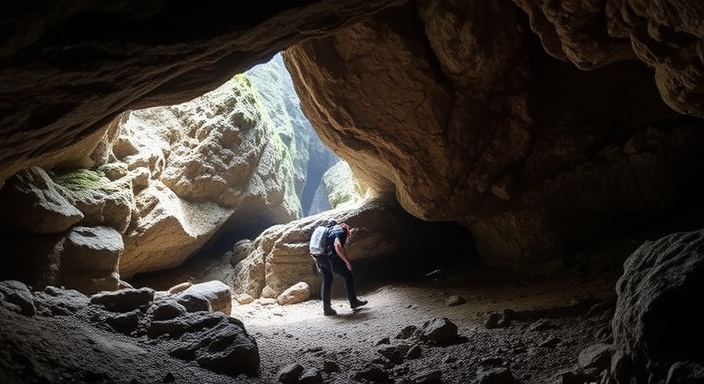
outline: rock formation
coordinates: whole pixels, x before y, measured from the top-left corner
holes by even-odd
[[[325,220],[332,219],[349,224],[354,230],[353,238],[346,248],[348,257],[356,262],[369,261],[373,266],[366,270],[359,267],[360,275],[368,279],[378,278],[391,279],[403,277],[419,277],[429,269],[447,263],[448,268],[452,265],[451,261],[466,262],[474,256],[471,241],[457,242],[458,231],[448,229],[448,223],[430,223],[419,220],[402,210],[394,200],[372,199],[355,208],[341,208],[269,228],[249,244],[239,243],[238,251],[243,253],[235,267],[232,290],[237,294],[244,293],[256,298],[261,297],[276,298],[287,289],[299,282],[308,283],[317,298],[322,280],[313,273],[313,261],[308,252],[308,242],[314,228]]]
[[[321,137],[372,190],[386,198],[393,196],[415,219],[458,222],[470,231],[484,263],[508,268],[560,268],[564,259],[588,246],[689,216],[701,227],[702,117],[704,9],[699,2],[676,0],[511,1],[343,0],[291,1],[274,4],[251,2],[160,2],[3,2],[0,6],[0,176],[3,267],[19,259],[24,264],[16,271],[46,284],[61,284],[74,277],[55,272],[62,259],[73,259],[80,271],[95,269],[84,257],[87,248],[101,255],[90,291],[117,285],[114,262],[118,258],[124,275],[178,265],[224,225],[235,206],[245,207],[241,220],[262,214],[272,221],[286,221],[300,211],[289,203],[274,175],[289,172],[257,150],[282,151],[286,143],[263,134],[246,151],[240,165],[253,168],[254,159],[265,159],[261,172],[249,172],[254,199],[275,201],[282,210],[248,210],[253,201],[224,186],[219,177],[244,180],[243,173],[227,173],[234,159],[222,151],[215,156],[222,166],[206,169],[201,179],[198,158],[220,139],[229,144],[241,138],[231,129],[219,131],[205,119],[194,122],[195,131],[176,137],[161,129],[150,133],[185,143],[178,161],[167,162],[167,146],[140,155],[133,143],[119,139],[112,148],[104,136],[115,138],[126,111],[183,103],[218,87],[236,75],[283,50],[306,114]],[[254,242],[252,254],[260,253],[248,272],[255,291],[271,297],[307,276],[300,259],[306,224],[273,227]],[[628,332],[615,321],[615,373],[619,381],[679,380],[702,371],[689,355],[651,356],[650,351],[670,351],[668,341],[645,338],[631,355]],[[625,309],[622,318],[638,320],[636,331],[665,326],[656,314],[638,318],[640,308]],[[635,276],[633,297],[656,301],[640,273]],[[158,110],[167,120],[193,113],[178,106]],[[673,267],[664,275],[673,287],[690,272]],[[686,265],[697,256],[660,248],[653,253],[674,255]],[[296,265],[291,275],[270,273],[293,258]],[[658,259],[643,251],[626,267],[640,268],[642,260]],[[188,241],[176,244],[162,233],[180,232]],[[123,193],[106,193],[104,187],[120,181]],[[33,247],[42,248],[40,261],[23,254]],[[624,307],[631,301],[628,282],[622,283]],[[700,242],[696,236],[683,236],[683,247]],[[665,300],[681,305],[681,295],[664,294]],[[97,234],[111,240],[94,247]],[[241,115],[232,117],[246,125],[252,122]],[[128,166],[111,165],[113,156]],[[114,320],[130,324],[135,316]],[[259,190],[282,192],[263,196]],[[72,174],[81,168],[95,173]],[[144,239],[155,247],[141,247]]]
[[[514,269],[544,265],[610,235],[613,231],[672,213],[701,186],[695,178],[702,165],[699,150],[702,144],[701,121],[672,112],[663,102],[652,80],[652,71],[642,64],[630,60],[607,65],[630,57],[622,39],[595,42],[590,48],[608,46],[601,55],[560,55],[592,70],[587,73],[547,55],[531,34],[522,14],[511,1],[483,2],[447,1],[411,3],[345,28],[328,37],[307,40],[283,52],[304,108],[325,143],[346,160],[359,178],[381,194],[394,194],[409,213],[426,220],[447,220],[463,223],[472,233],[485,263]],[[584,40],[584,34],[564,35],[564,50]],[[603,57],[599,63],[586,64],[586,57]],[[596,16],[580,13],[586,20]],[[592,11],[602,16],[598,6]]]

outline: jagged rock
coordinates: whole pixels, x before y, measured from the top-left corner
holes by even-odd
[[[248,335],[242,323],[238,320],[227,316],[219,312],[212,312],[201,311],[190,312],[170,320],[152,321],[148,326],[147,335],[152,338],[166,336],[175,340],[169,354],[180,359],[192,360],[201,366],[214,371],[229,374],[237,374],[241,373],[254,374],[259,370],[259,355],[256,341]]]
[[[363,369],[353,374],[352,377],[353,379],[358,381],[367,380],[376,383],[383,383],[381,384],[394,383],[390,376],[389,373],[378,367],[374,366],[368,366]]]
[[[508,368],[502,367],[498,367],[499,368],[480,369],[477,374],[477,384],[512,384],[517,383],[513,376],[511,372]]]
[[[289,221],[301,217],[301,208],[293,186],[290,148],[283,144],[255,98],[254,91],[242,75],[216,89],[190,102],[168,107],[154,108],[132,112],[122,119],[113,150],[118,160],[127,164],[130,169],[147,168],[154,179],[145,188],[136,194],[136,204],[139,214],[125,237],[125,251],[120,271],[124,276],[130,277],[137,273],[172,268],[180,265],[218,232],[234,231]]]
[[[74,206],[81,211],[84,217],[77,224],[84,226],[105,226],[113,228],[123,235],[126,231],[134,213],[134,200],[133,187],[130,179],[126,178],[112,181],[100,172],[83,169],[79,169],[74,171],[57,174],[54,179],[61,194]]]
[[[701,346],[704,342],[704,313],[699,309],[704,307],[704,254],[701,250],[704,245],[704,230],[676,233],[643,244],[624,262],[624,271],[615,288],[618,296],[613,322],[614,352],[611,369],[614,376],[619,382],[646,383],[665,379],[671,366],[678,361],[698,361],[701,356]]]
[[[75,313],[90,303],[90,298],[84,294],[78,291],[70,289],[63,289],[52,286],[46,286],[43,291],[34,292],[34,302],[37,309],[37,313],[43,316],[68,315]]]
[[[120,272],[122,277],[128,279],[138,272],[146,272],[177,267],[203,245],[208,238],[229,216],[231,212],[212,203],[192,203],[179,199],[173,192],[158,181],[153,182],[136,196],[136,205],[140,214],[131,224],[131,229],[124,236],[125,251],[120,262]]]
[[[511,325],[511,315],[505,311],[500,312],[492,312],[489,316],[485,321],[484,326],[488,329],[502,328],[507,327]]]
[[[611,363],[611,358],[613,351],[613,347],[609,344],[595,344],[580,351],[578,358],[579,366],[583,369],[595,369],[599,371],[609,368]]]
[[[144,288],[134,289],[125,289],[112,292],[108,292],[95,294],[90,297],[90,303],[100,305],[109,311],[118,312],[129,312],[146,306],[152,302],[154,298],[155,290],[145,287]]]
[[[420,328],[418,334],[421,339],[429,343],[443,346],[452,344],[458,341],[459,337],[457,330],[457,326],[448,319],[446,318],[435,318],[425,322]]]
[[[25,316],[34,316],[37,312],[32,294],[28,287],[23,283],[19,281],[7,280],[9,281],[0,281],[0,305],[8,307],[8,303],[16,307],[16,311],[12,306],[10,309]]]
[[[142,312],[138,309],[136,309],[126,313],[113,313],[105,317],[104,321],[109,325],[117,332],[128,335],[137,329]]]
[[[257,90],[279,135],[285,146],[289,148],[293,165],[293,175],[296,192],[300,198],[301,206],[306,217],[323,211],[313,205],[314,192],[322,185],[321,181],[325,172],[339,159],[331,150],[323,145],[307,118],[300,109],[300,104],[289,74],[283,62],[281,54],[276,54],[271,60],[264,65],[257,65],[245,73]],[[330,209],[329,204],[325,210]]]
[[[170,320],[185,314],[187,310],[184,306],[172,298],[167,298],[160,300],[156,300],[148,309],[146,315],[152,321]]]
[[[291,363],[278,370],[277,376],[280,382],[285,383],[296,383],[303,372],[304,371],[304,367],[298,363]]]
[[[303,282],[299,282],[290,287],[280,294],[277,298],[277,303],[280,305],[284,305],[300,303],[305,301],[309,299],[311,295],[310,287],[307,283]]]
[[[398,365],[402,363],[412,346],[404,344],[399,345],[387,346],[377,349],[377,352],[383,356],[387,359],[392,363]]]
[[[15,262],[9,263],[0,270],[1,277],[18,279],[38,289],[50,286],[62,286],[89,294],[104,290],[116,290],[120,280],[118,272],[119,262],[123,249],[122,237],[115,229],[108,227],[84,227],[76,226],[61,234],[50,235],[16,234],[3,240],[9,251],[8,257],[15,255],[24,255],[20,258],[15,258]]]
[[[415,335],[418,330],[418,328],[414,325],[408,325],[403,328],[395,337],[397,339],[407,339]]]
[[[65,231],[83,219],[84,215],[74,206],[58,191],[54,182],[42,168],[36,167],[31,167],[21,171],[8,181],[7,185],[0,190],[0,213],[0,225],[4,230],[19,231],[41,234],[57,234]]]
[[[455,220],[471,230],[483,262],[494,266],[540,272],[559,269],[566,250],[601,240],[617,229],[657,221],[657,214],[676,207],[690,188],[701,189],[691,174],[675,175],[675,170],[694,161],[702,133],[691,129],[683,120],[671,125],[664,116],[672,113],[657,93],[651,71],[641,63],[626,61],[590,71],[577,70],[574,64],[550,59],[544,51],[531,49],[529,27],[515,11],[516,2],[502,1],[487,3],[448,1],[406,5],[342,29],[327,38],[306,40],[283,53],[301,98],[301,105],[322,138],[351,167],[358,179],[382,195],[394,194],[407,211],[424,220]],[[602,12],[558,4],[552,14],[579,14],[573,27],[589,29],[584,58],[597,56],[591,44],[606,31],[579,24],[586,19],[599,25],[607,20]],[[661,132],[665,141],[634,153],[627,141],[637,141],[652,130]],[[626,141],[613,138],[614,131],[601,124],[588,124],[584,121],[615,121],[627,133]],[[390,75],[381,79],[358,76],[372,67]],[[628,42],[619,40],[619,46],[631,51]],[[376,95],[375,103],[363,102],[371,95]],[[620,212],[618,223],[612,220],[614,211]],[[523,6],[527,9],[550,7],[546,5]],[[628,210],[619,210],[627,200]]]
[[[236,266],[233,282],[233,291],[239,293],[247,293],[254,297],[276,297],[287,288],[299,282],[306,282],[311,288],[311,292],[319,292],[321,281],[310,268],[312,259],[309,254],[308,243],[313,230],[322,220],[333,219],[339,222],[347,222],[356,231],[346,246],[348,256],[352,261],[364,258],[398,263],[403,266],[398,272],[410,273],[421,269],[425,262],[422,255],[426,248],[430,252],[431,245],[425,241],[430,238],[440,242],[444,235],[448,237],[454,236],[439,224],[421,222],[402,211],[396,202],[383,199],[371,199],[358,208],[344,210],[336,210],[271,227],[256,238],[250,255]],[[403,261],[393,259],[394,255],[403,255]],[[416,260],[408,255],[418,255]],[[470,252],[469,248],[458,252]]]
[[[231,314],[232,293],[228,285],[220,281],[209,281],[211,282],[200,283],[192,285],[182,292],[173,296],[173,299],[185,307],[190,311],[197,310],[209,310],[222,312],[227,315]],[[207,304],[204,309],[202,305],[196,305],[194,308],[194,303],[202,303],[204,300]]]

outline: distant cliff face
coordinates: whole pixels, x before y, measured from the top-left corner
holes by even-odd
[[[313,208],[313,201],[315,192],[321,185],[324,173],[340,159],[328,148],[324,146],[302,110],[289,73],[284,65],[281,54],[277,54],[268,62],[252,68],[245,73],[259,94],[276,130],[284,143],[289,149],[293,161],[296,193],[299,197],[304,215],[309,215],[321,212]]]

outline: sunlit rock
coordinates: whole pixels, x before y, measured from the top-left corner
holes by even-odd
[[[264,297],[275,298],[288,288],[299,282],[307,283],[315,295],[320,290],[321,280],[313,271],[313,260],[309,253],[308,242],[314,228],[325,220],[330,219],[348,223],[354,232],[346,247],[347,256],[353,263],[364,260],[397,265],[394,272],[420,275],[420,271],[435,262],[442,263],[450,259],[458,260],[469,259],[472,253],[470,243],[448,242],[452,238],[456,238],[457,233],[447,230],[443,224],[423,222],[406,213],[394,200],[373,199],[367,201],[357,208],[337,209],[269,228],[255,239],[250,254],[235,267],[233,290],[235,294],[246,293],[254,297]],[[381,268],[371,268],[370,274],[383,273]]]
[[[332,209],[345,208],[353,207],[359,205],[365,197],[367,191],[360,185],[357,182],[354,175],[347,162],[340,161],[326,171],[323,177],[323,186],[327,192],[328,200]]]
[[[58,191],[54,182],[44,170],[38,167],[32,167],[22,171],[13,177],[0,192],[0,223],[5,230],[14,230],[32,233],[43,234],[61,233],[79,222],[84,217],[83,213],[73,205]]]
[[[85,226],[110,226],[122,234],[126,231],[135,210],[133,188],[129,178],[121,178],[116,169],[112,173],[117,179],[113,181],[99,171],[94,171],[83,169],[73,171],[55,175],[55,181],[60,186],[63,196],[83,213],[84,217],[78,224]],[[123,176],[127,176],[126,170]]]
[[[139,215],[133,222],[124,237],[125,249],[120,265],[120,273],[127,279],[137,273],[172,268],[180,265],[207,241],[209,237],[231,215],[232,211],[209,202],[195,203],[180,199],[175,193],[158,181],[152,181],[149,187],[139,193],[136,197],[136,205]]]
[[[300,303],[305,301],[309,299],[311,295],[310,287],[307,283],[303,282],[299,282],[288,288],[281,293],[277,298],[277,303],[280,305],[286,305]]]

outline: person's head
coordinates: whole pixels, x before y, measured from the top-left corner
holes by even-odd
[[[346,236],[347,240],[348,239],[351,237],[352,233],[352,231],[348,224],[344,223],[341,223],[340,226],[345,232]]]

